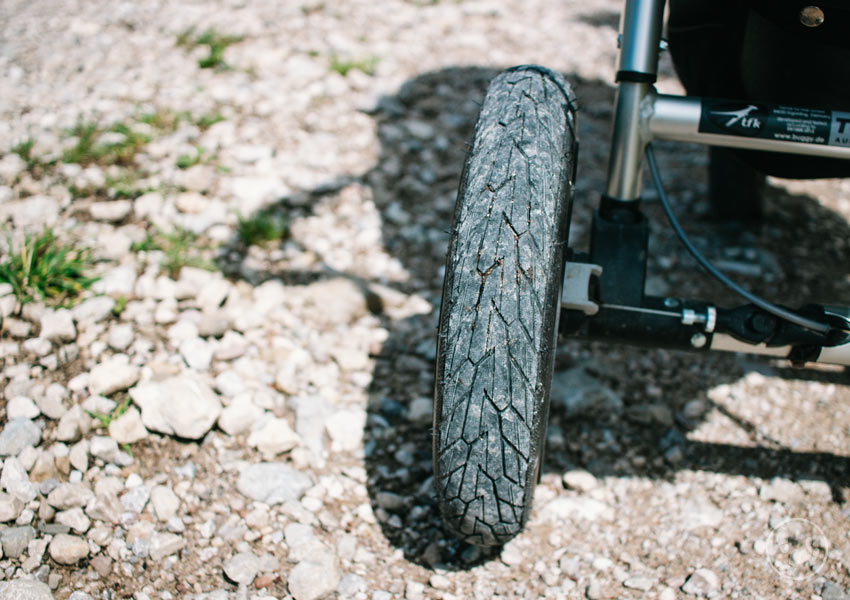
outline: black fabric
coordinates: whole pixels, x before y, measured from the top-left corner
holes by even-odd
[[[747,2],[728,0],[669,0],[668,40],[675,68],[689,95],[740,99],[765,103],[850,110],[850,34],[850,11],[845,3],[819,3],[825,14],[824,25],[816,28],[804,27],[799,20],[799,13],[805,3],[786,0],[751,0]],[[764,173],[789,178],[850,177],[850,161],[785,154],[735,150],[741,160]]]

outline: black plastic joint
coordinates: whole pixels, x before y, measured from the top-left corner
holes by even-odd
[[[600,216],[606,220],[611,222],[625,224],[633,224],[638,223],[644,218],[640,209],[640,202],[636,200],[628,201],[620,200],[603,194],[600,201],[599,210]]]
[[[619,70],[616,76],[616,82],[645,83],[654,84],[657,80],[657,74],[636,71],[624,70]]]

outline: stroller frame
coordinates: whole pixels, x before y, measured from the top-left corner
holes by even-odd
[[[717,350],[742,352],[787,358],[798,366],[810,362],[850,365],[850,308],[809,304],[795,312],[827,325],[825,333],[798,326],[752,304],[728,310],[703,301],[645,296],[644,291],[647,255],[648,224],[640,209],[641,184],[645,149],[653,139],[844,159],[850,159],[850,112],[773,105],[757,102],[665,95],[655,91],[665,0],[626,0],[621,23],[618,87],[613,118],[613,130],[606,190],[593,217],[590,254],[568,252],[561,300],[560,331],[565,334],[652,347],[699,351]]]

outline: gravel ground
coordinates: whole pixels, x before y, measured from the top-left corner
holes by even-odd
[[[160,2],[5,0],[0,9],[0,216],[14,252],[24,234],[50,226],[60,240],[93,249],[99,281],[69,310],[33,302],[20,307],[9,286],[0,286],[2,398],[0,405],[0,598],[253,598],[661,598],[697,597],[847,599],[850,584],[850,381],[842,369],[793,370],[787,363],[738,355],[694,356],[567,340],[559,350],[546,462],[528,530],[495,554],[462,545],[443,531],[433,498],[430,421],[436,322],[450,215],[465,148],[487,82],[506,65],[535,62],[567,73],[579,95],[581,150],[572,243],[586,245],[589,214],[604,181],[619,2],[532,1]],[[850,183],[771,181],[766,219],[759,231],[732,230],[706,220],[704,153],[700,148],[662,145],[660,158],[677,211],[700,245],[749,287],[790,305],[849,298]],[[652,228],[651,291],[735,302],[725,291],[701,276],[662,223],[659,206],[648,203]],[[237,235],[240,223],[258,213],[289,228],[280,242],[249,245]],[[666,59],[660,89],[679,90]]]

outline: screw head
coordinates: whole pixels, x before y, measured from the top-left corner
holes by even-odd
[[[701,348],[705,346],[707,342],[707,339],[705,335],[701,333],[696,333],[690,338],[691,345],[695,348]]]
[[[823,11],[820,7],[813,6],[807,6],[802,9],[799,14],[799,19],[802,25],[812,28],[821,26],[824,22],[825,16]]]
[[[678,299],[670,297],[664,299],[664,306],[668,308],[673,308],[679,305],[679,303]]]

